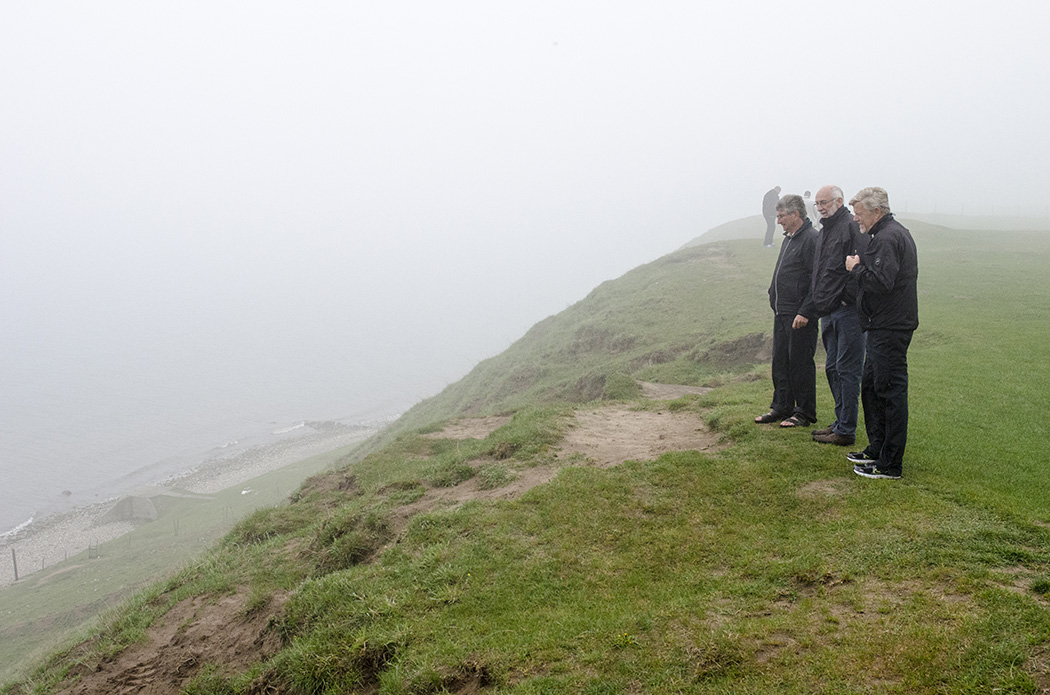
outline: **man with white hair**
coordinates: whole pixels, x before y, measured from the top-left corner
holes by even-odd
[[[856,306],[857,278],[846,270],[845,257],[859,253],[866,249],[869,237],[860,233],[859,228],[846,206],[841,188],[830,184],[818,189],[815,202],[823,223],[818,242],[811,295],[815,311],[820,317],[821,335],[826,352],[825,374],[835,403],[835,419],[828,427],[812,431],[814,441],[842,446],[853,446],[858,420],[860,391],[865,349],[865,340]]]
[[[896,220],[891,212],[886,191],[874,186],[859,191],[850,202],[861,232],[870,236],[868,248],[861,254],[846,257],[846,269],[858,279],[858,309],[867,341],[861,391],[868,445],[863,451],[848,454],[847,459],[854,463],[854,472],[862,477],[897,479],[901,477],[908,428],[908,388],[907,351],[918,322],[917,281],[918,267],[916,246],[910,232]]]

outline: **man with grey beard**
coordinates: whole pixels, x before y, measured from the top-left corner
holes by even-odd
[[[858,279],[858,310],[867,342],[861,390],[861,396],[869,444],[863,451],[848,454],[847,459],[854,463],[854,472],[862,477],[897,479],[901,477],[908,427],[908,384],[907,353],[914,331],[918,326],[917,280],[918,270],[916,245],[909,231],[893,218],[885,189],[870,187],[861,190],[850,202],[861,232],[870,236],[868,248],[862,253],[846,257],[846,269]]]
[[[813,441],[842,446],[853,446],[858,420],[860,388],[865,350],[865,338],[856,308],[857,280],[845,269],[845,258],[862,252],[867,247],[868,237],[862,234],[844,202],[843,192],[838,186],[828,185],[818,190],[815,203],[823,224],[818,241],[811,296],[815,312],[820,316],[821,334],[826,353],[825,373],[835,404],[835,420],[827,427],[813,431]]]

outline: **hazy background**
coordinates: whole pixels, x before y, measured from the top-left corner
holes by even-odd
[[[308,419],[365,419],[398,412],[458,379],[477,362],[502,350],[533,324],[583,297],[593,286],[672,250],[714,225],[758,212],[762,194],[776,183],[794,193],[835,181],[850,194],[865,185],[882,185],[898,210],[1048,217],[1050,2],[1009,0],[981,6],[909,0],[841,7],[825,2],[191,2],[0,2],[0,474],[0,532],[53,501],[63,488],[81,492],[180,452]]]

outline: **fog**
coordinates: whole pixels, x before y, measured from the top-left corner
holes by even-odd
[[[1040,0],[983,4],[916,1],[871,3],[523,2],[54,2],[0,3],[0,378],[7,412],[44,391],[80,405],[135,394],[123,407],[166,414],[170,403],[205,403],[217,412],[260,410],[259,417],[341,417],[398,412],[460,378],[477,362],[501,351],[536,322],[582,298],[597,284],[673,250],[715,224],[758,213],[762,194],[774,185],[799,193],[835,182],[851,193],[866,185],[883,185],[899,210],[1047,216],[1050,60],[1050,5]],[[278,415],[257,405],[276,392],[287,409]]]

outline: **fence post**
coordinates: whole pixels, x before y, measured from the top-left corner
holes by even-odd
[[[14,547],[12,547],[11,550],[12,559],[14,572],[14,581],[18,582],[18,569],[17,565],[16,552]]]

